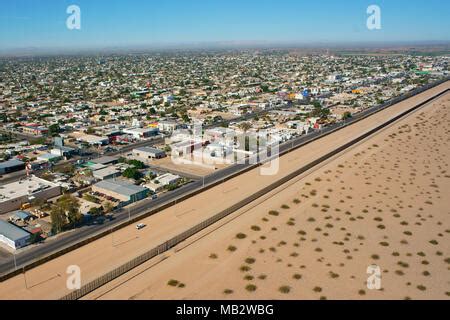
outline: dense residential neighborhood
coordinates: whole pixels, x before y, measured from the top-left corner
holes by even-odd
[[[17,58],[0,60],[0,126],[1,134],[0,157],[0,229],[4,230],[0,242],[13,250],[114,214],[117,210],[131,206],[145,199],[152,200],[181,187],[258,153],[264,148],[283,143],[353,117],[358,113],[448,75],[448,56],[407,55],[350,55],[335,53],[309,54],[294,50],[246,50],[248,51],[175,52],[129,55]]]

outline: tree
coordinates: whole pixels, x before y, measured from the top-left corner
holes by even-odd
[[[82,216],[79,211],[80,206],[79,201],[79,200],[70,194],[65,194],[59,198],[56,205],[60,207],[66,215],[69,221],[69,224],[73,225],[78,223],[82,220]]]
[[[191,120],[189,116],[187,115],[189,114],[184,113],[182,116],[182,120],[186,123],[190,122]]]
[[[104,211],[105,213],[109,213],[113,211],[114,209],[114,205],[110,202],[106,202],[106,204],[104,206]]]
[[[103,210],[101,208],[97,207],[93,207],[87,212],[91,215],[95,216],[99,216],[103,214]]]
[[[123,172],[123,176],[129,179],[132,179],[137,180],[141,178],[142,174],[135,168],[128,168]]]
[[[61,128],[60,128],[59,124],[54,124],[50,125],[48,129],[49,135],[53,136],[57,135],[61,132]]]
[[[61,207],[57,206],[53,206],[51,211],[50,214],[52,225],[52,231],[55,233],[60,233],[64,228],[67,222],[67,219],[65,213]]]
[[[238,126],[242,131],[247,132],[251,127],[252,129],[252,125],[251,124],[247,122],[242,122],[244,123],[240,123]]]
[[[133,159],[126,162],[131,165],[135,168],[137,169],[141,169],[145,168],[145,164],[141,161]]]
[[[352,116],[351,112],[348,112],[348,111],[344,113],[342,117],[343,120],[346,120],[352,118]]]

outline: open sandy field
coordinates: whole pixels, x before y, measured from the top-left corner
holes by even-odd
[[[387,252],[397,250],[400,255],[395,262],[410,262],[409,268],[394,265],[405,273],[404,282],[416,258],[419,244],[430,247],[420,259],[429,262],[418,272],[429,271],[432,275],[422,280],[427,290],[423,294],[438,291],[441,298],[448,289],[448,270],[440,277],[438,273],[449,253],[443,246],[448,235],[448,207],[443,206],[444,199],[437,199],[439,190],[443,197],[449,184],[444,172],[448,160],[444,156],[449,148],[438,144],[448,142],[448,137],[443,140],[436,134],[444,134],[446,118],[440,113],[435,127],[426,130],[428,137],[436,140],[427,150],[428,154],[410,155],[417,148],[425,147],[419,143],[403,145],[408,153],[393,150],[402,146],[392,141],[380,141],[377,146],[360,154],[356,166],[351,158],[340,168],[322,177],[320,182],[313,180],[311,187],[302,182],[297,187],[287,188],[271,201],[263,203],[260,209],[247,212],[238,223],[232,222],[230,235],[222,230],[215,232],[206,243],[210,247],[193,251],[197,257],[186,259],[181,265],[174,262],[186,252],[160,263],[166,273],[150,277],[155,281],[143,281],[143,292],[137,297],[144,298],[161,297],[224,298],[223,291],[228,288],[232,290],[231,298],[289,297],[298,298],[336,297],[354,283],[358,284],[355,297],[364,285],[366,268],[370,259],[360,259],[378,253],[380,261],[387,256]],[[142,221],[149,227],[139,231],[130,226],[55,259],[0,284],[0,299],[56,299],[69,292],[66,286],[67,266],[78,265],[82,272],[82,282],[86,283],[126,262],[235,203],[304,165],[433,95],[450,86],[446,83],[312,143],[282,157],[278,174],[274,176],[261,176],[259,169],[252,170]],[[382,148],[388,150],[381,164],[387,168],[367,167],[357,169],[367,161],[373,161],[369,156]],[[340,182],[357,173],[373,185],[351,186],[352,182]],[[346,280],[344,288],[322,275],[320,268],[328,274],[332,267],[339,276],[336,281]],[[252,281],[258,288],[251,294],[244,289],[248,281],[242,279],[247,275],[256,277]],[[404,179],[414,179],[416,193],[404,199],[409,180],[402,184]],[[117,292],[117,296],[128,298],[139,293],[137,285],[128,290]],[[250,272],[240,272],[239,268],[246,258],[254,258]],[[172,288],[165,284],[172,278],[186,283],[186,288]],[[419,166],[428,166],[426,188],[418,180],[423,178]],[[390,165],[399,167],[404,163],[417,175],[411,176]],[[389,276],[395,275],[395,268],[387,263],[381,266]],[[301,296],[296,285],[309,281],[305,294]],[[287,285],[292,287],[288,295],[280,294],[277,287]],[[420,159],[431,162],[436,157],[441,159],[438,165],[422,163]],[[235,234],[240,232],[245,233],[246,238],[242,240],[233,239]],[[321,286],[322,292],[311,294],[311,286]],[[350,267],[349,262],[360,263],[362,271]],[[302,277],[297,284],[290,279],[297,273]],[[287,271],[289,258],[293,260],[291,275]],[[386,226],[369,232],[374,223]],[[267,274],[267,280],[256,280],[261,273]],[[229,244],[237,247],[233,254],[227,250]],[[411,281],[411,297],[418,284]],[[278,216],[268,214],[269,209],[280,211]],[[283,276],[270,275],[271,270],[278,270]],[[315,221],[307,224],[302,220],[311,217]],[[369,194],[364,193],[365,189],[378,187]],[[280,209],[281,202],[287,204],[290,209]],[[409,242],[402,247],[397,243],[404,239]],[[416,161],[417,168],[410,168],[410,161]],[[317,271],[306,277],[308,268]],[[392,181],[387,181],[383,174],[390,174]],[[375,201],[378,190],[384,196]],[[217,254],[218,259],[208,258],[211,253]],[[399,193],[394,188],[394,182],[399,183]],[[372,221],[372,217],[382,217],[382,221]],[[363,253],[362,246],[367,246],[370,252]],[[419,238],[420,231],[426,229],[427,233]],[[426,203],[428,197],[432,197],[431,205]],[[405,231],[413,232],[411,236],[401,233]],[[372,245],[387,242],[388,246]],[[302,203],[292,203],[297,197]],[[281,257],[282,252],[289,253],[287,257]],[[404,219],[408,226],[399,225]],[[424,210],[416,214],[420,205]],[[287,232],[295,231],[295,238]],[[354,240],[360,234],[365,238]],[[317,201],[318,209],[311,205]],[[263,289],[264,284],[273,286]],[[389,212],[395,208],[399,213]],[[399,219],[392,216],[400,213]],[[435,239],[439,244],[430,244]],[[436,255],[436,251],[441,251],[442,255]],[[440,188],[429,187],[435,184]],[[412,257],[405,256],[408,251]],[[389,280],[382,282],[387,286]],[[398,133],[404,139],[408,138]]]

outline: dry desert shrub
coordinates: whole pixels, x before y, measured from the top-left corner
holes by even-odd
[[[418,285],[417,288],[418,289],[421,291],[426,291],[427,288],[423,285]]]
[[[290,292],[291,288],[288,286],[281,286],[279,289],[280,292],[284,294],[288,294]]]
[[[293,279],[298,280],[299,280],[303,277],[302,276],[301,274],[297,274],[297,273],[293,275]]]
[[[245,288],[247,291],[252,292],[256,291],[257,287],[256,285],[252,284],[248,284]]]
[[[260,231],[261,229],[259,226],[255,225],[254,225],[250,228],[254,231]]]
[[[243,265],[239,268],[241,272],[249,272],[251,269],[252,268],[247,265]]]
[[[168,281],[167,284],[167,285],[175,287],[179,285],[180,283],[178,280],[172,279]]]

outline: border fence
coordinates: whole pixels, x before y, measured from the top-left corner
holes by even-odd
[[[128,272],[147,261],[165,252],[199,232],[266,194],[276,188],[282,185],[326,160],[327,160],[354,145],[416,110],[450,91],[447,89],[405,111],[391,119],[332,151],[269,185],[235,204],[185,231],[154,248],[92,281],[88,282],[79,289],[75,290],[61,298],[63,300],[76,300],[97,289]],[[379,106],[374,107],[360,113],[357,119],[350,123],[354,123],[402,101],[439,85],[449,80],[450,77],[437,82],[412,91],[400,97],[395,98]],[[338,125],[321,135],[302,144],[293,147],[279,154],[285,154],[317,139],[340,129],[343,125]],[[249,168],[257,167],[262,164],[255,164]]]

